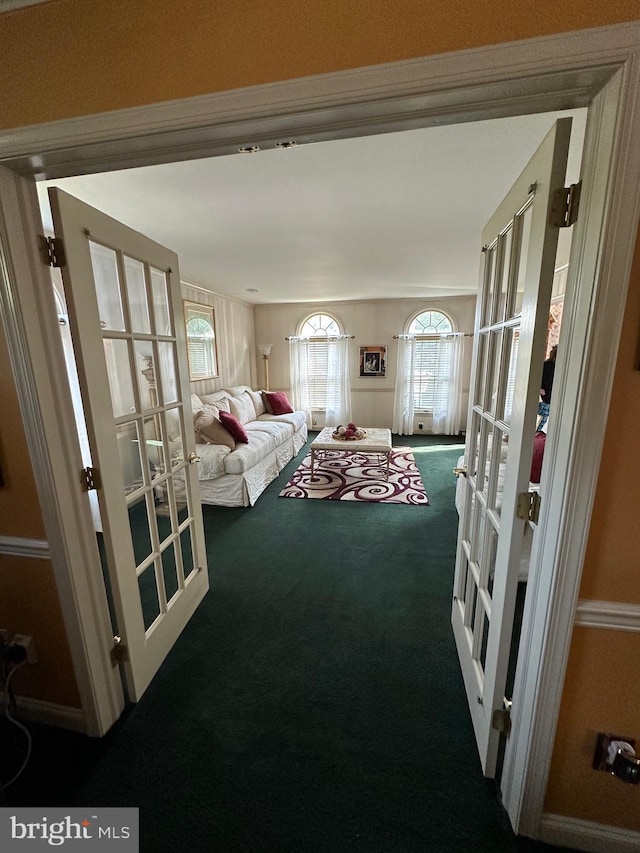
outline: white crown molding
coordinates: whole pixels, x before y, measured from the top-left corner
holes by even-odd
[[[6,536],[0,536],[0,555],[7,555],[40,559],[47,560],[51,559],[48,541]]]
[[[635,632],[640,633],[640,605],[607,601],[579,600],[576,608],[575,621],[576,626]]]
[[[593,853],[636,853],[640,848],[640,832],[623,829],[613,826],[551,814],[544,814],[541,821],[540,839],[546,843]],[[625,784],[612,777],[612,796],[614,796],[615,784]]]
[[[295,138],[299,144],[396,130],[515,115],[524,112],[557,110],[585,106],[640,41],[640,21],[600,28],[572,32],[291,80],[30,126],[0,130],[0,162],[21,174],[49,178],[202,157],[236,153],[239,146],[273,147],[279,140]],[[567,74],[569,54],[571,58],[571,73]]]

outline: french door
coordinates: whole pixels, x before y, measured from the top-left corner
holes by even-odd
[[[515,516],[518,496],[528,493],[532,438],[534,432],[558,235],[557,227],[549,223],[554,190],[563,188],[572,119],[558,120],[482,232],[483,258],[476,316],[465,460],[465,498],[459,526],[452,610],[452,624],[483,771],[488,778],[495,775],[499,741],[499,713],[503,708],[517,591],[520,557],[525,521]]]
[[[65,249],[61,267],[92,460],[88,476],[97,490],[103,533],[103,549],[127,689],[131,701],[139,699],[207,591],[208,577],[191,408],[177,255],[167,249],[58,189],[48,190],[57,236]]]

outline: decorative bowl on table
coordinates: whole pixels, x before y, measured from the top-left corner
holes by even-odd
[[[347,441],[352,440],[359,440],[366,437],[366,431],[352,423],[350,423],[346,426],[340,425],[332,432],[332,436],[334,439]]]

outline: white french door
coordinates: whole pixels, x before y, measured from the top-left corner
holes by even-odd
[[[494,713],[502,710],[512,636],[521,549],[525,522],[516,517],[517,495],[528,492],[531,454],[559,229],[549,223],[553,191],[563,187],[572,119],[558,120],[482,232],[483,259],[476,317],[465,460],[465,499],[459,527],[452,611],[452,624],[483,771],[488,778],[495,775],[500,735]]]
[[[130,700],[139,699],[207,591],[208,575],[196,461],[177,255],[167,249],[58,189],[49,190],[56,235],[65,247],[62,273],[93,466],[97,471],[97,490],[102,522],[104,552],[117,632],[125,649],[123,669]]]

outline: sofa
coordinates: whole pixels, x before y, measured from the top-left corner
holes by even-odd
[[[279,474],[287,463],[303,448],[308,436],[307,416],[304,412],[293,410],[284,392],[255,391],[248,386],[235,386],[206,395],[191,395],[197,453],[199,457],[199,480],[202,503],[232,507],[253,505],[264,490]]]

